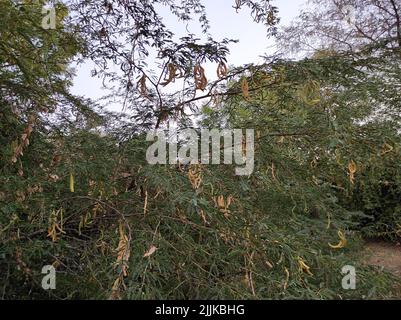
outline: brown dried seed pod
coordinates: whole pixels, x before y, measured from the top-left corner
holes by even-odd
[[[161,85],[166,86],[170,83],[175,81],[175,80],[177,76],[181,76],[181,71],[180,74],[177,74],[177,68],[173,63],[169,63],[167,67],[166,76],[164,80],[165,81],[161,83]]]
[[[244,78],[241,85],[243,97],[247,100],[249,100],[250,96],[249,91],[249,86],[248,82],[246,78]]]
[[[107,36],[107,32],[105,28],[103,27],[99,32],[99,34],[102,38]]]
[[[200,186],[202,182],[201,169],[202,168],[198,165],[191,165],[188,172],[188,177],[192,186],[195,190],[199,189]]]
[[[228,70],[227,65],[222,61],[221,61],[218,66],[217,69],[217,75],[219,79],[221,79],[227,76]]]
[[[275,19],[275,17],[273,11],[269,11],[269,13],[267,15],[267,23],[270,25],[274,25]]]
[[[206,77],[204,68],[199,65],[196,65],[194,68],[195,86],[197,91],[198,89],[204,91],[206,88],[208,82]]]
[[[221,196],[220,196],[213,198],[214,201],[216,206],[219,210],[222,214],[223,213],[226,218],[229,218],[231,212],[229,209],[229,208],[234,200],[234,198],[230,195],[226,200],[222,194]]]
[[[207,217],[203,209],[201,209],[199,213],[202,219],[204,224],[207,225],[210,223],[208,222],[206,217]]]
[[[34,115],[30,115],[28,119],[28,124],[21,136],[21,138],[19,142],[17,141],[13,147],[13,154],[11,159],[12,163],[16,163],[19,157],[19,156],[23,156],[23,151],[24,147],[26,147],[30,144],[30,140],[29,139],[33,131],[33,127],[36,120],[36,116]]]
[[[146,97],[147,96],[147,92],[146,81],[147,77],[144,73],[143,75],[140,80],[139,80],[137,84],[137,88],[142,96]]]
[[[211,95],[211,102],[215,107],[216,105],[216,107],[220,105],[222,101],[221,94],[216,90],[214,90]]]
[[[160,112],[159,119],[160,123],[164,123],[167,119],[168,120],[170,115],[169,114],[168,110],[163,110]]]

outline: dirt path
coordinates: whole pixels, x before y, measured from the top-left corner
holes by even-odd
[[[381,267],[397,276],[401,277],[401,243],[395,244],[383,242],[368,242],[366,245],[366,251],[367,255],[366,260],[367,264]]]

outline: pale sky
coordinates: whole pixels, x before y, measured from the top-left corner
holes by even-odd
[[[228,64],[238,66],[248,63],[257,63],[263,60],[259,57],[265,54],[271,54],[275,52],[274,43],[274,39],[266,37],[266,30],[263,24],[254,22],[250,15],[250,11],[246,8],[241,9],[237,14],[233,6],[235,0],[204,0],[211,28],[210,32],[217,41],[226,38],[239,39],[238,43],[230,45],[230,54],[228,57]],[[80,66],[75,77],[72,92],[75,94],[96,100],[107,93],[102,87],[102,83],[99,79],[91,77],[91,62]],[[292,19],[296,17],[307,0],[276,0],[272,3],[279,8],[279,15],[281,19],[280,26],[288,25]],[[201,33],[196,21],[187,26],[183,23],[178,22],[167,10],[162,10],[163,22],[179,37],[186,34],[186,29],[197,35]],[[215,66],[206,66],[206,73],[215,73]],[[121,111],[123,106],[113,105],[110,109],[114,111]]]

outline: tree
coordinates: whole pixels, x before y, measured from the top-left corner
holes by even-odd
[[[309,7],[301,13],[298,17],[290,26],[286,27],[279,33],[278,40],[282,47],[293,52],[298,52],[303,51],[313,54],[317,51],[322,50],[329,50],[355,52],[367,46],[373,47],[378,46],[381,50],[392,51],[401,49],[401,3],[397,0],[312,0]]]
[[[229,40],[215,41],[207,33],[207,21],[201,1],[75,1],[68,1],[69,16],[64,15],[64,6],[58,7],[60,17],[55,31],[40,28],[42,1],[22,11],[12,0],[1,4],[7,15],[3,26],[0,44],[0,85],[3,90],[0,129],[2,142],[11,147],[1,150],[0,201],[0,266],[2,298],[107,299],[227,299],[306,298],[321,299],[370,297],[374,298],[393,297],[394,278],[361,265],[355,253],[360,247],[359,235],[354,230],[360,216],[360,201],[347,203],[370,177],[380,186],[374,173],[379,159],[389,162],[399,158],[399,137],[392,116],[361,123],[375,110],[374,102],[379,101],[393,112],[400,103],[397,88],[398,70],[392,70],[381,58],[365,53],[328,55],[295,61],[274,57],[266,58],[266,63],[227,68],[225,59]],[[250,176],[235,176],[232,166],[175,165],[151,166],[146,161],[145,129],[164,126],[162,122],[173,116],[183,120],[188,109],[200,111],[202,117],[201,128],[256,128],[255,173]],[[96,72],[107,83],[117,83],[114,93],[133,105],[134,117],[103,112],[101,117],[89,107],[89,102],[69,94],[71,75],[67,64],[74,58],[91,58],[96,64]],[[177,40],[159,19],[158,8],[165,4],[180,20],[188,21],[192,12],[198,14],[207,39],[203,43],[192,34]],[[267,23],[269,32],[274,33],[277,21],[276,10],[268,1],[235,1],[236,7],[251,6],[254,20]],[[357,291],[340,291],[340,269],[351,263],[359,269]],[[41,285],[43,265],[56,267],[57,291],[44,291]],[[217,62],[218,81],[207,82],[202,66],[206,60]],[[153,58],[152,49],[158,58],[161,67],[152,73],[146,63]],[[175,81],[185,83],[184,89],[171,93],[163,89]],[[399,182],[399,169],[395,164],[385,173]],[[110,72],[111,65],[117,65],[122,71]],[[397,188],[390,187],[392,195],[397,200]],[[369,70],[381,70],[381,77]],[[22,112],[15,115],[13,107]]]
[[[53,30],[42,28],[42,21],[45,15],[41,12],[46,1],[24,1],[18,4],[11,1],[2,1],[0,5],[4,14],[1,22],[0,59],[1,72],[0,77],[0,98],[2,122],[2,130],[1,139],[2,144],[10,148],[12,143],[12,150],[8,150],[6,162],[11,159],[13,163],[16,163],[23,150],[28,144],[35,125],[40,132],[45,132],[58,122],[53,121],[58,118],[66,120],[72,113],[89,114],[93,116],[88,106],[80,99],[71,95],[69,89],[73,75],[69,65],[82,47],[82,42],[64,23],[69,10],[64,5],[58,4],[56,8],[57,28]],[[52,121],[48,120],[52,116]]]

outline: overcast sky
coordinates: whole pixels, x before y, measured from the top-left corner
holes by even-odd
[[[233,6],[235,0],[204,0],[208,15],[211,27],[210,31],[212,35],[217,41],[226,38],[239,39],[238,43],[230,45],[230,54],[228,58],[228,64],[237,66],[252,62],[256,63],[261,61],[260,55],[275,53],[274,40],[266,37],[266,29],[262,24],[258,24],[253,21],[250,15],[250,11],[244,8],[237,13]],[[99,79],[91,77],[90,73],[92,64],[88,63],[79,67],[72,91],[74,93],[89,98],[97,99],[106,94]],[[307,0],[276,0],[272,3],[279,7],[279,15],[281,19],[280,25],[287,25],[298,13]],[[201,32],[196,22],[187,25],[179,22],[166,10],[162,10],[163,22],[179,37],[186,34],[186,29],[197,35]],[[115,105],[110,108],[115,111],[121,111],[121,106]],[[215,66],[206,66],[206,73],[208,73],[208,68],[215,68]]]

